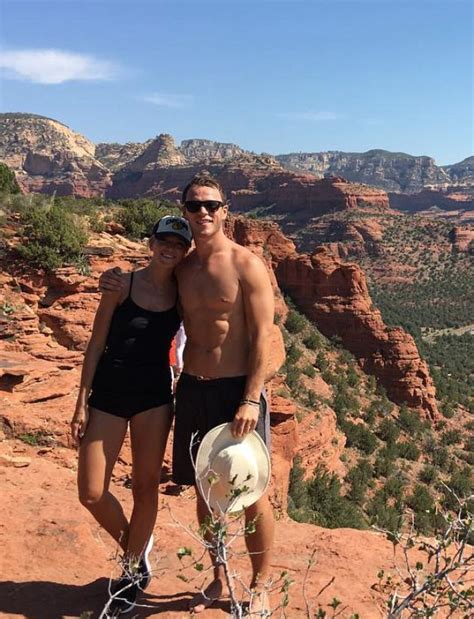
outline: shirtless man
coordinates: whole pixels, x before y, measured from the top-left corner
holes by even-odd
[[[224,192],[218,183],[210,177],[196,177],[186,187],[182,196],[183,214],[189,221],[196,246],[181,263],[176,272],[187,340],[184,352],[184,367],[176,391],[176,414],[173,453],[173,478],[177,484],[195,484],[195,475],[189,452],[191,436],[197,430],[200,439],[210,429],[224,422],[232,422],[233,436],[240,437],[256,429],[268,445],[269,435],[268,415],[262,394],[268,358],[268,346],[273,328],[274,306],[273,292],[267,270],[261,259],[225,236],[223,227],[228,211]],[[246,522],[256,521],[255,533],[245,535],[254,574],[250,585],[258,594],[269,576],[271,551],[274,534],[274,515],[266,495],[245,510]],[[214,566],[214,581],[190,602],[190,609],[198,614],[222,596],[224,585],[223,566]],[[205,502],[197,490],[197,516],[201,524],[209,513]],[[265,603],[263,594],[255,596],[254,612],[259,611]]]

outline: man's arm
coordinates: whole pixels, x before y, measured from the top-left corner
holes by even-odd
[[[255,429],[258,420],[260,395],[263,388],[268,363],[269,349],[269,344],[273,327],[274,311],[274,298],[270,280],[267,270],[263,262],[257,256],[251,255],[244,260],[239,273],[245,314],[250,343],[250,347],[248,363],[247,380],[243,398],[243,402],[236,412],[232,427],[232,433],[236,436],[242,436]]]

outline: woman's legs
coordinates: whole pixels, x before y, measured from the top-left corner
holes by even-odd
[[[119,454],[127,429],[127,420],[95,409],[91,408],[89,421],[85,435],[80,444],[78,474],[78,484],[80,501],[90,512],[99,523],[121,546],[125,551],[128,541],[128,523],[121,506],[117,499],[109,491],[109,487],[112,471]]]
[[[164,453],[172,419],[172,407],[170,403],[138,414],[133,416],[130,422],[131,439],[133,463],[132,486],[134,505],[129,528],[127,555],[129,559],[138,559],[141,555],[153,530],[157,515],[158,501],[158,490]]]

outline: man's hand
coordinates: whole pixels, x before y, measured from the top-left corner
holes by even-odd
[[[241,404],[238,409],[234,417],[231,428],[232,435],[237,438],[243,437],[252,431],[256,428],[260,410],[259,406],[252,404]]]
[[[112,269],[108,269],[107,271],[103,272],[99,279],[99,290],[103,293],[116,293],[121,291],[124,284],[124,279],[122,276],[122,271],[120,267],[115,267]]]

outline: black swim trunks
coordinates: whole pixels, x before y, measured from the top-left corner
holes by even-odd
[[[189,485],[195,484],[195,473],[190,454],[190,446],[193,434],[198,433],[192,449],[194,460],[196,456],[200,441],[207,432],[218,425],[232,421],[243,396],[247,379],[246,376],[228,377],[207,380],[183,373],[178,382],[176,393],[176,404],[173,446],[173,480],[176,484]],[[269,415],[267,401],[263,392],[260,398],[260,411],[256,430],[269,449],[270,446],[270,436]]]

